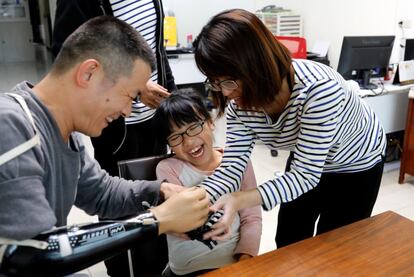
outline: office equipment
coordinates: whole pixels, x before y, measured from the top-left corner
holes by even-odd
[[[373,89],[377,87],[376,85],[370,83],[370,78],[375,77],[384,77],[388,68],[390,57],[394,42],[395,36],[344,36],[338,67],[338,72],[347,80],[351,79],[359,82],[361,88],[369,89]]]
[[[412,60],[414,60],[414,39],[406,39],[405,45],[404,58],[405,61]]]
[[[287,10],[281,7],[277,7],[274,5],[269,5],[255,12],[255,14],[275,36],[303,36],[303,21],[301,15],[295,13],[290,10]]]
[[[404,183],[405,175],[406,173],[414,176],[414,88],[412,88],[409,93],[409,100],[408,109],[404,139],[403,150],[401,159],[401,163],[399,177],[399,182],[400,184]]]
[[[393,212],[389,211],[378,215],[302,241],[222,268],[208,273],[202,276],[208,277],[235,276],[253,276],[257,277],[266,276],[414,276],[414,222]]]

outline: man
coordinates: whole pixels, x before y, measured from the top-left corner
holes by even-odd
[[[94,157],[99,162],[100,166],[113,176],[118,176],[117,162],[124,160],[163,154],[167,153],[167,146],[165,142],[158,139],[152,131],[154,125],[153,116],[156,108],[163,99],[169,96],[169,92],[176,89],[172,72],[165,52],[163,33],[163,22],[164,14],[161,0],[58,0],[56,4],[56,9],[51,48],[53,54],[57,56],[65,40],[75,29],[88,20],[95,17],[105,15],[111,15],[131,25],[136,31],[140,33],[151,48],[156,58],[156,67],[153,71],[145,89],[140,90],[140,97],[133,104],[130,116],[116,120],[107,128],[103,132],[101,136],[91,139],[94,149]]]
[[[26,82],[19,83],[12,92],[24,98],[34,122],[33,126],[23,107],[14,97],[6,94],[0,96],[0,198],[0,237],[22,240],[32,237],[55,226],[66,225],[66,218],[73,204],[91,214],[97,214],[102,218],[112,218],[135,215],[145,209],[144,202],[154,206],[163,198],[167,200],[161,205],[150,209],[159,222],[158,233],[187,231],[203,224],[207,217],[209,201],[203,189],[187,190],[177,193],[182,187],[159,181],[127,181],[117,177],[111,177],[87,154],[79,132],[92,137],[99,136],[106,126],[121,116],[128,116],[131,111],[131,103],[144,88],[154,66],[154,57],[151,50],[140,35],[126,23],[112,17],[103,16],[92,19],[81,26],[66,40],[50,72],[35,87]],[[38,135],[40,139],[40,143],[10,158],[9,154],[21,145]],[[179,209],[184,205],[187,209]]]

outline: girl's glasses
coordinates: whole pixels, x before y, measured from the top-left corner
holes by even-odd
[[[200,121],[202,122],[198,122],[190,126],[183,132],[176,134],[174,134],[170,136],[167,138],[167,142],[170,147],[174,147],[177,146],[183,142],[184,138],[184,134],[190,137],[196,136],[196,135],[200,134],[203,130],[203,126],[205,122],[206,121]]]

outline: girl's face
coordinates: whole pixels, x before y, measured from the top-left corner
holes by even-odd
[[[210,120],[190,123],[179,128],[173,124],[172,132],[167,139],[172,151],[175,153],[177,158],[188,162],[200,170],[210,170],[210,165],[214,162],[213,135],[214,125]]]

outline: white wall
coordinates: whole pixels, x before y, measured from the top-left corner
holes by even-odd
[[[337,0],[326,1],[322,0],[314,0],[310,1],[300,0],[302,2],[297,11],[304,16],[304,34],[310,46],[318,39],[330,40],[331,46],[329,53],[332,66],[336,69],[339,58],[343,36],[358,35],[396,35],[396,42],[391,58],[391,62],[398,62],[399,54],[399,41],[401,36],[401,32],[397,23],[402,19],[410,19],[414,22],[414,2],[407,0],[399,0],[395,1],[383,0],[349,0],[345,1]],[[410,33],[404,32],[408,35]],[[409,30],[412,34],[412,30]]]
[[[267,5],[272,4],[296,11],[302,15],[304,20],[304,35],[308,43],[308,49],[312,48],[313,43],[318,39],[327,40],[331,43],[329,54],[332,67],[337,68],[343,36],[350,35],[395,35],[398,41],[402,34],[396,23],[403,19],[411,20],[412,28],[404,31],[405,37],[414,38],[414,1],[410,0],[321,0],[279,0],[275,1],[265,0],[163,0],[164,6],[173,10],[177,18],[177,25],[178,39],[181,44],[186,43],[186,34],[193,34],[194,39],[206,22],[214,15],[223,10],[231,8],[242,8],[253,12]],[[399,55],[398,43],[392,54],[391,62],[397,62]]]
[[[179,0],[163,0],[163,4],[166,14],[168,10],[172,10],[177,18],[177,30],[178,42],[182,45],[186,45],[186,37],[188,34],[192,34],[194,39],[196,35],[197,35],[212,16],[223,10],[237,7],[249,10],[253,9],[253,0]]]

